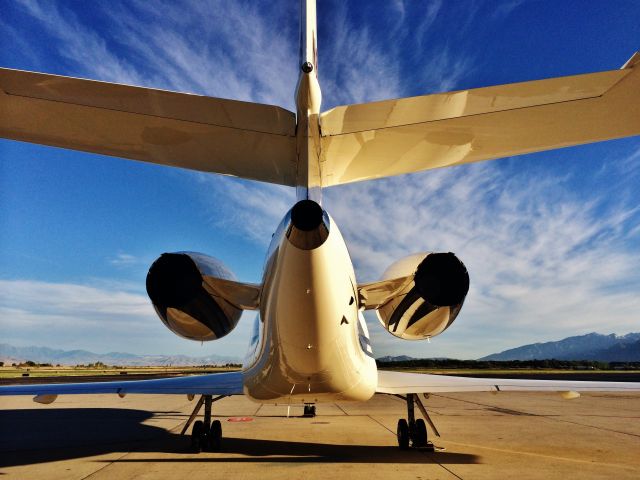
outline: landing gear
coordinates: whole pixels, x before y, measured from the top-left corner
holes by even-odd
[[[414,404],[417,404],[423,414],[432,427],[436,435],[440,436],[424,407],[416,394],[407,394],[407,397],[400,397],[406,400],[407,404],[407,414],[408,420],[404,419],[399,420],[397,426],[397,438],[400,449],[407,450],[411,444],[411,448],[421,448],[433,451],[433,445],[428,439],[425,421],[422,419],[415,419]]]
[[[426,426],[423,419],[417,419],[414,424],[413,435],[413,439],[412,437],[414,447],[426,447],[428,442]]]
[[[216,420],[211,423],[209,439],[209,447],[211,451],[220,451],[222,444],[222,429],[220,420]]]
[[[213,399],[211,395],[203,395],[196,405],[189,419],[182,430],[181,434],[185,433],[190,425],[198,414],[203,404],[205,408],[204,415],[204,420],[198,420],[193,423],[191,438],[191,450],[196,453],[203,451],[220,451],[222,444],[222,428],[219,420],[211,421],[211,409],[212,403],[224,397],[220,396]]]
[[[191,442],[191,449],[194,453],[198,453],[202,450],[206,443],[206,437],[204,425],[203,421],[199,420],[194,423],[192,431]]]
[[[312,404],[305,404],[303,414],[304,417],[315,417],[316,415],[316,406]]]
[[[410,437],[409,427],[406,419],[399,419],[397,426],[397,438],[400,449],[405,450],[409,449]]]

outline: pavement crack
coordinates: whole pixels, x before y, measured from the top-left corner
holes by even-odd
[[[132,453],[133,452],[126,452],[117,458],[108,462],[100,468],[89,474],[81,478],[80,480],[84,480],[88,479],[104,470],[115,463],[120,461],[124,458]]]
[[[395,437],[397,433],[387,427],[382,423],[370,415],[365,415],[369,418],[382,427],[386,430],[393,434]]]
[[[349,416],[349,415],[341,406],[336,403],[334,405],[341,411],[345,414],[343,415]]]

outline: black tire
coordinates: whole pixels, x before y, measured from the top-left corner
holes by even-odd
[[[222,431],[221,422],[218,420],[214,420],[211,424],[208,440],[210,450],[214,452],[220,451],[222,442]]]
[[[415,423],[413,431],[412,446],[417,448],[421,447],[425,447],[427,444],[427,432],[425,423],[423,419],[418,419]]]
[[[409,442],[410,438],[409,431],[409,427],[406,419],[399,419],[397,426],[397,437],[399,448],[406,451],[409,447]]]
[[[205,432],[204,431],[204,424],[200,419],[194,423],[192,430],[191,441],[191,448],[194,453],[200,453],[204,446],[202,441],[204,437]]]

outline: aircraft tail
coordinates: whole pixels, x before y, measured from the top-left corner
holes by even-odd
[[[299,63],[304,72],[308,72],[315,70],[317,76],[318,61],[317,56],[317,31],[316,4],[316,0],[301,0],[300,17],[300,42]]]
[[[316,4],[315,0],[301,0],[300,37],[300,74],[295,96],[297,113],[296,138],[296,183],[298,200],[313,200],[320,204],[321,198],[321,176],[320,161],[321,147],[320,143],[321,137],[319,121],[321,101],[321,93],[317,73],[317,37]]]

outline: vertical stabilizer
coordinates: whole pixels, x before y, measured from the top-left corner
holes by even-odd
[[[300,51],[299,56],[300,66],[309,71],[313,70],[317,73],[318,64],[317,59],[317,35],[316,0],[301,0],[300,37]]]
[[[320,136],[319,117],[321,101],[321,93],[317,73],[317,37],[316,4],[315,0],[301,0],[300,49],[300,68],[299,79],[296,91],[297,123],[296,139],[297,157],[296,183],[298,200],[312,199],[319,203],[321,199],[320,188],[321,184],[320,161]]]

